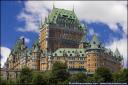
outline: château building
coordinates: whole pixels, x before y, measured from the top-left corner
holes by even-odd
[[[122,67],[122,62],[123,58],[119,52],[117,48],[115,52],[112,52],[111,50],[104,47],[96,35],[95,33],[90,41],[85,40],[87,32],[87,27],[82,24],[81,24],[74,11],[75,10],[69,11],[71,10],[60,9],[53,7],[52,11],[45,20],[43,24],[42,22],[40,26],[40,30],[39,39],[36,40],[33,45],[31,49],[27,48],[24,38],[20,39],[18,39],[7,60],[6,65],[8,70],[18,70],[22,69],[25,65],[31,69],[38,71],[42,71],[51,70],[52,66],[54,62],[59,61],[64,63],[68,65],[68,70],[73,72],[78,71],[84,71],[85,69],[90,73],[94,73],[98,67],[107,67],[113,72],[120,70]]]

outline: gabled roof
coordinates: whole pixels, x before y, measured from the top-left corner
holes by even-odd
[[[86,32],[84,32],[84,36],[83,34],[82,38],[80,42],[83,42],[81,43],[86,42],[85,40]]]
[[[73,20],[75,19],[78,20],[78,19],[73,11],[63,9],[53,8],[53,9],[49,16],[48,17],[48,21],[51,22],[51,21],[56,22],[56,19],[59,17],[66,17]]]
[[[53,8],[50,14],[49,13],[47,20],[45,17],[45,21],[44,24],[52,24],[50,23],[55,24],[60,24],[61,21],[63,21],[63,23],[66,23],[63,25],[67,26],[72,25],[70,24],[77,26],[78,29],[83,30],[84,26],[83,28],[83,25],[80,24],[80,22],[74,12],[75,11],[73,11],[62,9],[57,8],[53,7]]]
[[[115,56],[121,56],[119,51],[116,47],[115,53],[114,51]]]
[[[53,55],[54,56],[60,56],[67,55],[68,57],[72,57],[76,56],[83,57],[85,56],[85,49],[75,48],[60,48],[54,52]]]
[[[21,50],[21,46],[24,45],[25,45],[25,43],[24,38],[19,39],[17,40],[15,45],[11,53],[15,54],[16,52],[20,52]]]
[[[122,60],[123,59],[123,55],[122,57],[118,49],[116,48],[115,52],[114,53],[115,57],[119,60]]]
[[[32,53],[31,49],[27,49],[27,56],[30,57],[31,55],[31,51]]]
[[[101,47],[102,49],[101,44],[99,40],[96,35],[97,34],[94,34],[92,40],[90,42],[90,48],[88,49],[101,49]]]
[[[92,39],[91,42],[92,43],[96,42],[94,43],[99,44],[100,44],[100,42],[96,35],[97,34],[94,34]]]
[[[40,52],[41,51],[40,48],[39,44],[39,40],[37,39],[34,43],[32,48],[33,52]]]

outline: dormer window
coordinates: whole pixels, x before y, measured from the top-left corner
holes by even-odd
[[[72,54],[69,55],[72,56]]]
[[[99,48],[102,46],[98,45],[98,49]]]
[[[57,53],[55,53],[55,56],[57,56]]]
[[[84,54],[81,55],[84,56]]]
[[[91,47],[91,45],[88,46]]]
[[[96,42],[93,42],[93,44],[96,44]]]

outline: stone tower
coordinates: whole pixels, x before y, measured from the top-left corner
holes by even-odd
[[[57,50],[59,48],[78,48],[83,35],[84,35],[84,26],[80,24],[80,22],[74,12],[74,11],[67,10],[61,9],[60,9],[53,7],[52,11],[45,20],[44,24],[41,26],[40,31],[40,43],[41,49],[42,51],[47,53],[47,51],[49,51],[53,52]]]

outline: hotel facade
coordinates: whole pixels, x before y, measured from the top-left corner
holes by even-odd
[[[87,31],[87,27],[82,24],[81,24],[74,11],[75,10],[70,10],[60,9],[53,7],[52,11],[51,12],[45,20],[40,26],[39,29],[40,30],[39,37],[34,43],[31,49],[26,46],[24,38],[20,39],[17,40],[16,43],[9,56],[6,63],[7,70],[20,70],[25,66],[29,67],[31,69],[38,71],[44,71],[51,70],[52,66],[54,62],[59,61],[65,63],[67,66],[69,71],[85,71],[85,70],[89,73],[94,73],[98,67],[106,67],[110,69],[113,72],[119,71],[122,67],[122,65],[123,55],[122,57],[117,48],[115,52],[112,52],[111,50],[104,47],[96,35],[97,34],[94,34],[90,42],[86,40]]]

